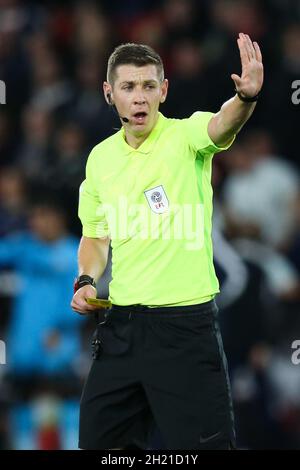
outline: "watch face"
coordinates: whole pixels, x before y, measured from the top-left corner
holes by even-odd
[[[77,280],[79,283],[84,282],[89,282],[90,284],[94,284],[94,280],[91,276],[87,275],[82,275],[78,277]]]
[[[95,282],[93,278],[87,275],[82,275],[75,279],[74,286],[74,293],[80,288],[86,285],[91,285],[96,288],[96,286]]]

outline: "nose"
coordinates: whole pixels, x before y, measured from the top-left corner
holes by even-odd
[[[137,105],[145,104],[146,100],[145,101],[145,97],[143,93],[143,90],[137,90],[134,96],[134,104],[139,104]]]
[[[142,105],[140,104],[145,104],[145,102],[146,102],[144,98],[135,98],[134,103],[135,104]]]

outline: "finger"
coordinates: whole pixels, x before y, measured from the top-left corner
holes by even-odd
[[[87,304],[85,300],[77,299],[73,299],[73,300],[71,303],[71,307],[76,310],[81,311],[88,313],[97,310],[97,306],[92,306],[88,304]]]
[[[242,68],[249,62],[247,51],[245,48],[243,40],[240,38],[237,40],[239,49],[240,55],[241,60]]]
[[[249,36],[250,35],[245,35],[246,37],[247,45],[251,55],[251,58],[254,59],[256,58],[256,55],[254,47],[252,41]]]
[[[85,311],[79,308],[72,307],[72,309],[75,313],[79,313],[81,315],[85,315],[89,314]]]
[[[89,296],[93,297],[92,298],[96,297],[95,292],[85,288],[87,286],[84,286],[76,292],[72,300],[72,302],[78,306],[82,309],[93,310],[95,309],[95,306],[87,303],[86,298]]]
[[[98,309],[92,309],[92,310],[80,307],[81,306],[75,305],[71,305],[72,310],[77,313],[79,313],[83,315],[88,315],[96,312],[94,311]]]
[[[241,35],[242,41],[244,45],[245,50],[248,58],[248,62],[249,61],[252,59],[251,50],[249,46],[248,40],[246,35],[242,33]]]
[[[231,77],[235,84],[235,88],[238,90],[240,87],[242,82],[241,78],[237,75],[236,74],[232,74]]]
[[[257,42],[254,42],[253,45],[254,45],[256,58],[259,62],[262,62],[262,56],[260,48]]]

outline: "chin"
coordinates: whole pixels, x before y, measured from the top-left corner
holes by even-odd
[[[149,125],[145,124],[141,125],[135,125],[134,124],[133,129],[136,135],[143,135],[144,133],[149,131]]]

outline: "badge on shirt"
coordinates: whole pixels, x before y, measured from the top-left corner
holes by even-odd
[[[169,202],[166,195],[165,191],[162,185],[158,186],[143,192],[145,195],[152,211],[159,214],[159,213],[163,213],[167,211],[169,207]]]

